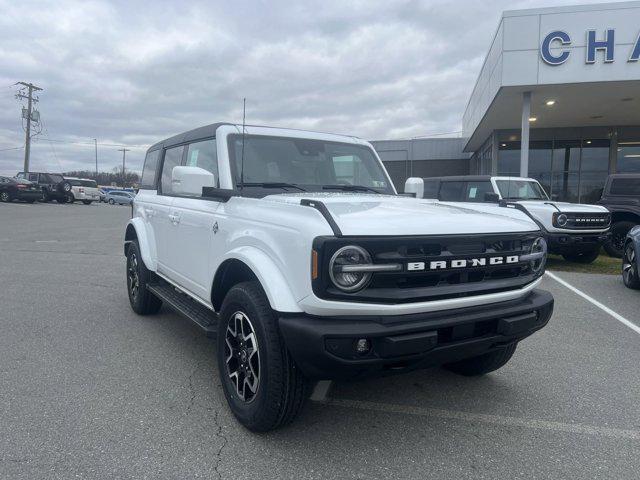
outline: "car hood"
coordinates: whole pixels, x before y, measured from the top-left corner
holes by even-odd
[[[538,230],[537,225],[523,213],[517,210],[497,207],[493,205],[474,204],[469,206],[424,199],[385,195],[350,193],[335,193],[309,193],[270,195],[263,200],[299,205],[302,199],[320,201],[324,204],[344,235],[356,236],[361,235],[433,235],[500,233],[534,231]]]
[[[553,212],[560,211],[564,213],[606,213],[608,210],[604,207],[599,205],[579,204],[546,200],[547,201],[537,200],[530,200],[526,201],[519,201],[517,202],[529,210],[548,210]]]

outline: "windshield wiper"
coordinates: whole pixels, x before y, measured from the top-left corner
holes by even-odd
[[[322,185],[323,190],[338,190],[356,192],[372,192],[377,194],[381,193],[373,188],[364,186],[356,185]]]
[[[297,189],[301,191],[306,192],[307,190],[295,184],[280,182],[245,182],[243,183],[238,183],[237,186],[241,188],[242,186],[249,187],[276,188],[292,188]]]

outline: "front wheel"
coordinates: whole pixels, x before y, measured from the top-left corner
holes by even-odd
[[[565,260],[571,262],[575,263],[588,264],[592,263],[598,258],[599,254],[599,249],[588,251],[570,253],[562,255]]]
[[[114,205],[115,203],[114,199],[109,199],[108,202],[110,205]]]
[[[637,253],[633,243],[630,240],[626,245],[623,259],[622,272],[623,280],[626,287],[633,289],[640,289],[640,278],[638,270],[638,264]]]
[[[163,302],[148,290],[147,285],[151,277],[151,273],[146,267],[141,257],[139,247],[137,241],[132,241],[129,245],[127,252],[126,275],[127,289],[131,307],[135,312],[141,315],[153,314],[159,311]]]
[[[625,242],[627,233],[637,224],[631,221],[617,221],[611,227],[611,237],[604,245],[604,249],[611,257],[618,258],[623,258]]]
[[[218,369],[226,399],[231,410],[240,423],[250,430],[258,432],[273,430],[292,421],[301,411],[310,393],[311,383],[296,366],[287,349],[280,334],[276,317],[261,286],[255,281],[241,283],[231,288],[224,300],[219,317],[217,341],[217,351]]]
[[[9,202],[11,201],[11,197],[9,193],[6,191],[2,191],[4,192],[0,192],[0,201],[5,202]]]
[[[86,205],[89,205],[93,202],[89,200],[83,200],[82,203]]]
[[[517,343],[513,343],[484,354],[466,359],[456,362],[444,365],[444,368],[458,374],[465,376],[479,376],[497,370],[506,364],[512,357],[516,349]]]

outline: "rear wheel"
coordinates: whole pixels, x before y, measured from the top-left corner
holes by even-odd
[[[110,205],[114,205],[115,203],[114,199],[109,199],[108,202]]]
[[[497,370],[506,364],[512,357],[516,349],[517,343],[514,343],[481,355],[456,362],[444,365],[444,368],[458,374],[466,376],[479,376]]]
[[[89,200],[83,200],[82,203],[86,205],[89,205],[93,202]]]
[[[637,253],[633,243],[634,242],[628,241],[625,247],[622,268],[622,275],[625,286],[632,289],[640,289],[640,278],[638,270],[638,262]]]
[[[312,384],[296,366],[288,351],[280,334],[276,317],[261,286],[255,281],[241,283],[231,288],[224,300],[219,319],[217,341],[218,368],[226,399],[231,410],[240,423],[250,430],[262,432],[272,430],[290,422],[300,413],[309,395]]]
[[[623,258],[626,236],[629,231],[636,223],[629,221],[617,221],[611,227],[611,238],[605,243],[604,248],[607,253],[612,257],[617,258]]]
[[[141,257],[137,241],[132,241],[129,245],[127,252],[127,260],[126,271],[128,295],[132,309],[137,313],[141,315],[152,314],[158,312],[163,302],[150,292],[147,287],[151,274],[144,264]]]
[[[596,250],[577,252],[562,255],[564,259],[570,262],[585,264],[589,264],[595,261],[599,255],[599,249]]]
[[[0,201],[5,202],[9,202],[11,201],[11,197],[9,193],[10,192],[4,191],[2,192],[0,192]]]

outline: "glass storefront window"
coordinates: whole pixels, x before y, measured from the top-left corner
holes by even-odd
[[[519,176],[520,170],[520,141],[516,142],[500,142],[498,152],[498,175],[507,176]]]
[[[640,172],[640,141],[618,141],[616,173],[636,173]]]
[[[578,202],[579,198],[578,193],[579,177],[578,173],[561,172],[552,174],[551,191],[551,196],[552,200],[572,202]]]
[[[552,171],[557,172],[563,172],[578,171],[579,167],[580,153],[580,140],[556,140],[554,143]]]

